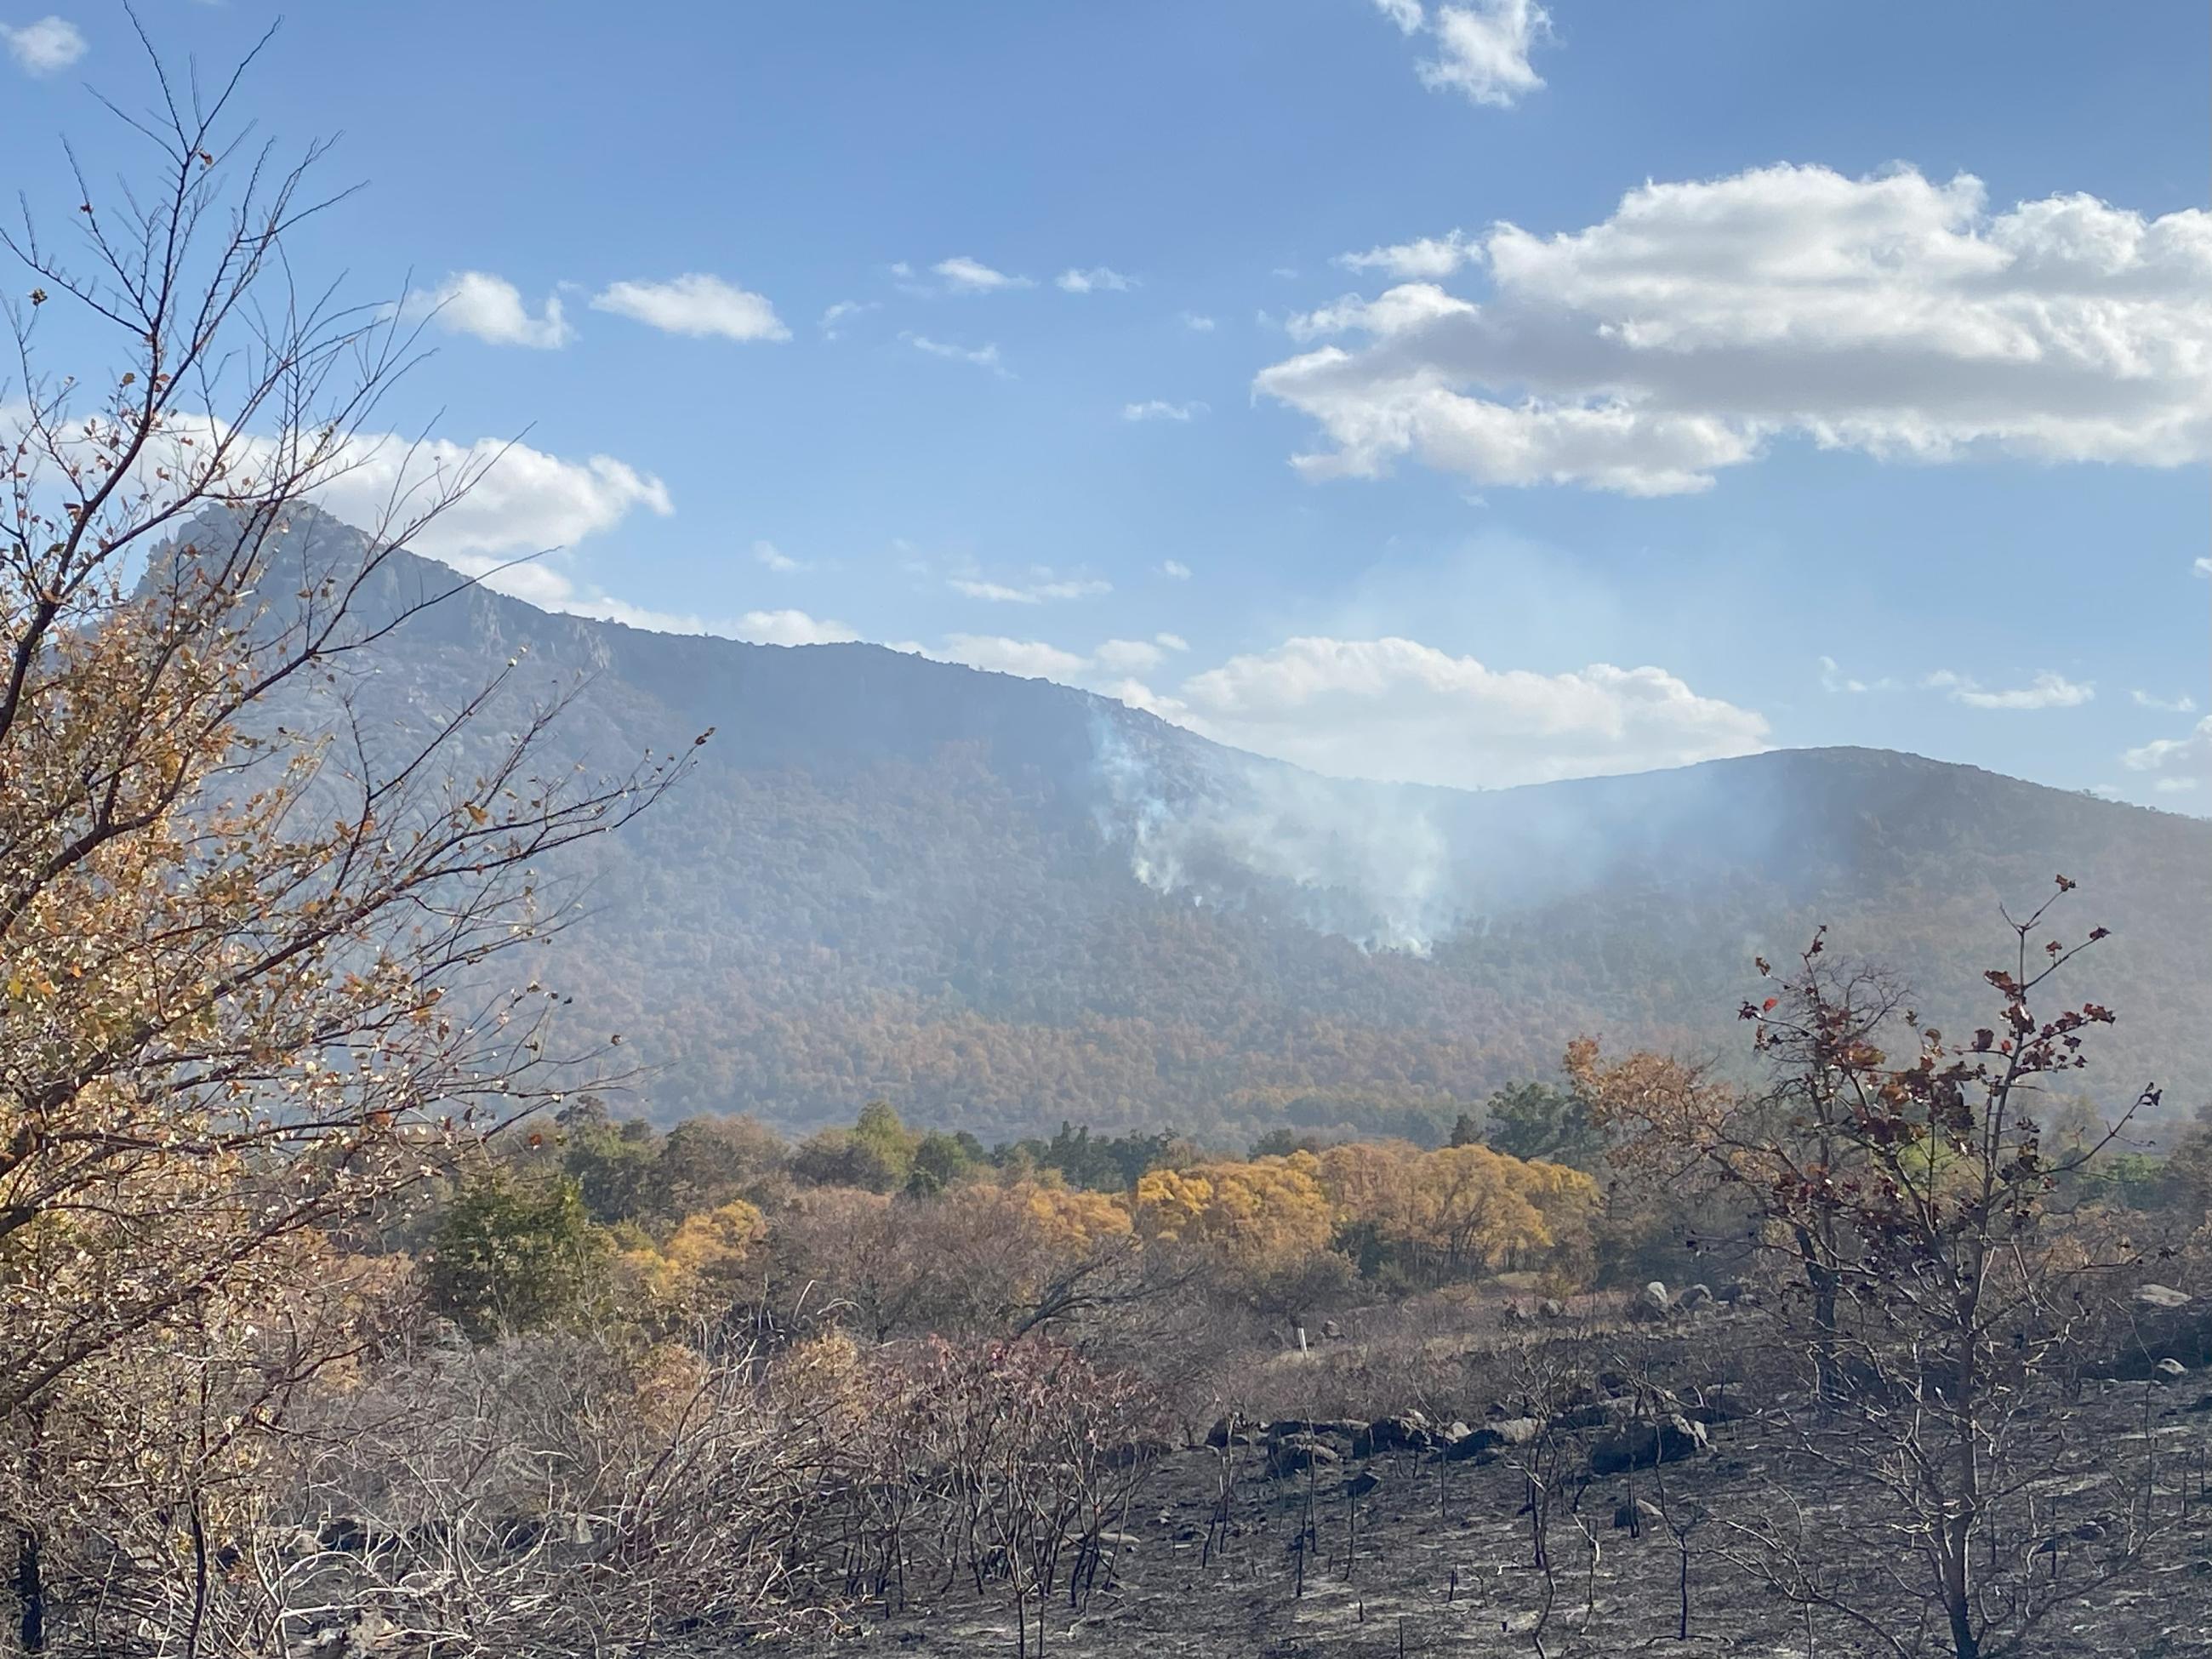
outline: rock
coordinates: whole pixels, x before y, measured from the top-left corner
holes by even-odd
[[[1728,1281],[1720,1285],[1715,1291],[1716,1299],[1723,1304],[1755,1304],[1759,1299],[1755,1286],[1742,1281]]]
[[[1547,1321],[1556,1321],[1565,1318],[1566,1311],[1562,1303],[1555,1298],[1547,1297],[1540,1300],[1536,1307],[1539,1318]]]
[[[1500,1419],[1487,1424],[1446,1446],[1443,1455],[1447,1461],[1481,1460],[1505,1448],[1525,1446],[1535,1441],[1543,1431],[1544,1423],[1532,1417]]]
[[[2160,1358],[2153,1369],[2163,1378],[2170,1381],[2187,1375],[2188,1367],[2176,1358],[2170,1356]]]
[[[1436,1437],[1424,1415],[1416,1411],[1375,1420],[1352,1438],[1352,1450],[1355,1456],[1370,1456],[1398,1450],[1426,1449]]]
[[[1724,1384],[1703,1390],[1698,1402],[1686,1409],[1683,1414],[1709,1427],[1741,1420],[1757,1415],[1757,1407],[1740,1385]]]
[[[2189,1293],[2154,1281],[2139,1286],[2135,1292],[2135,1299],[2140,1305],[2162,1310],[2177,1310],[2188,1304],[2192,1299]]]
[[[1637,1295],[1629,1311],[1637,1317],[1664,1319],[1673,1310],[1673,1302],[1663,1282],[1655,1280],[1648,1283]]]
[[[2191,1405],[2180,1408],[2184,1413],[2191,1414],[2212,1412],[2212,1393],[2206,1393]]]
[[[1439,1437],[1446,1443],[1454,1443],[1467,1437],[1471,1431],[1468,1425],[1462,1420],[1454,1419],[1441,1431]]]
[[[1707,1439],[1704,1425],[1680,1414],[1671,1414],[1656,1423],[1633,1423],[1591,1447],[1590,1470],[1595,1475],[1620,1474],[1629,1469],[1688,1458],[1707,1449]]]
[[[1250,1443],[1252,1437],[1249,1426],[1242,1417],[1231,1413],[1218,1419],[1207,1432],[1204,1443],[1206,1447],[1216,1449],[1224,1449],[1233,1444]]]
[[[1675,1304],[1683,1312],[1694,1312],[1713,1305],[1716,1299],[1711,1289],[1703,1284],[1693,1284],[1684,1289]]]
[[[1376,1491],[1382,1483],[1382,1477],[1371,1470],[1364,1469],[1349,1479],[1345,1484],[1345,1492],[1347,1497],[1356,1498],[1367,1496]]]
[[[1503,1305],[1499,1316],[1502,1322],[1510,1325],[1525,1322],[1529,1316],[1522,1304],[1516,1301],[1509,1301]]]
[[[1632,1387],[1631,1379],[1625,1374],[1608,1370],[1599,1371],[1595,1380],[1600,1391],[1609,1395],[1626,1394]]]
[[[1311,1470],[1318,1471],[1337,1465],[1341,1460],[1339,1453],[1323,1439],[1311,1434],[1296,1433],[1278,1439],[1268,1447],[1267,1472],[1271,1478],[1280,1478]]]
[[[1332,1340],[1341,1339],[1343,1333],[1340,1322],[1333,1318],[1327,1318],[1322,1322],[1321,1334],[1323,1338]]]

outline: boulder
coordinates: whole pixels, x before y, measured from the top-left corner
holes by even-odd
[[[2170,1381],[2180,1378],[2188,1374],[2188,1367],[2178,1359],[2169,1356],[2158,1360],[2153,1369],[2161,1379]]]
[[[1376,1491],[1382,1483],[1381,1476],[1370,1469],[1363,1469],[1346,1481],[1344,1491],[1348,1498],[1356,1498],[1367,1496]]]
[[[1546,1321],[1556,1321],[1565,1318],[1566,1311],[1562,1303],[1556,1298],[1547,1297],[1543,1298],[1538,1303],[1536,1310],[1539,1317]]]
[[[1250,1425],[1239,1415],[1229,1414],[1217,1419],[1206,1434],[1204,1443],[1206,1447],[1216,1449],[1224,1449],[1232,1445],[1252,1443],[1255,1437]]]
[[[1713,1305],[1716,1299],[1711,1289],[1703,1284],[1692,1284],[1682,1291],[1675,1304],[1681,1311],[1692,1313]]]
[[[1664,1319],[1673,1311],[1674,1304],[1663,1282],[1655,1280],[1649,1283],[1638,1292],[1631,1305],[1630,1313],[1635,1316],[1650,1319]]]
[[[1741,1420],[1757,1415],[1757,1407],[1739,1384],[1722,1384],[1702,1389],[1698,1401],[1686,1408],[1683,1414],[1709,1427]]]
[[[1539,1437],[1545,1425],[1532,1416],[1495,1419],[1446,1444],[1443,1455],[1447,1461],[1488,1461],[1504,1449],[1528,1445]]]
[[[1678,1413],[1671,1413],[1656,1422],[1634,1422],[1594,1444],[1589,1455],[1592,1474],[1607,1475],[1663,1462],[1680,1461],[1705,1451],[1708,1443],[1704,1425]]]
[[[2134,1293],[2136,1303],[2146,1307],[2166,1310],[2178,1310],[2188,1304],[2192,1299],[2189,1293],[2165,1285],[2153,1282],[2140,1285]]]
[[[1353,1437],[1352,1449],[1355,1456],[1370,1456],[1399,1450],[1426,1449],[1437,1437],[1425,1416],[1417,1410],[1375,1420]]]
[[[1340,1322],[1333,1318],[1323,1319],[1321,1328],[1321,1334],[1323,1338],[1332,1340],[1341,1339],[1343,1333]]]
[[[1268,1449],[1267,1474],[1272,1478],[1282,1478],[1310,1470],[1318,1471],[1335,1466],[1341,1461],[1339,1453],[1324,1440],[1311,1434],[1294,1433],[1273,1441]]]

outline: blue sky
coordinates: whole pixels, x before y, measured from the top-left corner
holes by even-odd
[[[1481,786],[1814,743],[1891,745],[2183,811],[2212,809],[2212,581],[2204,578],[2212,331],[2208,13],[2191,0],[1981,7],[1502,0],[1124,0],[1114,5],[461,7],[385,1],[294,10],[248,85],[261,131],[289,143],[343,132],[325,177],[368,187],[301,233],[294,258],[366,297],[412,297],[438,347],[391,411],[462,446],[525,431],[526,445],[432,550],[464,565],[557,548],[508,584],[568,608],[781,641],[855,636],[1109,690],[1209,733],[1327,769]],[[119,6],[70,6],[42,22],[36,1],[8,15],[0,142],[49,219],[69,212],[57,136],[110,169],[125,152],[85,85],[137,102],[149,84]],[[153,0],[145,19],[166,50],[226,64],[269,23],[270,7]]]

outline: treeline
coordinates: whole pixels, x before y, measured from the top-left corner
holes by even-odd
[[[1031,1331],[1170,1281],[1195,1282],[1267,1319],[1302,1318],[1355,1293],[1397,1294],[1508,1270],[1542,1271],[1562,1290],[1582,1286],[1634,1246],[1611,1224],[1598,1179],[1563,1160],[1601,1152],[1582,1102],[1570,1091],[1530,1084],[1494,1102],[1498,1144],[1483,1144],[1481,1119],[1462,1113],[1446,1144],[1425,1148],[1406,1140],[1332,1141],[1279,1128],[1236,1157],[1168,1133],[1094,1136],[1082,1126],[987,1149],[969,1134],[909,1129],[886,1102],[869,1103],[853,1122],[791,1144],[749,1118],[693,1118],[663,1132],[642,1119],[616,1121],[597,1097],[582,1097],[549,1122],[465,1156],[431,1199],[402,1224],[354,1239],[356,1250],[416,1261],[428,1309],[477,1338],[624,1319],[662,1337],[705,1323],[758,1334],[848,1323],[870,1336]]]

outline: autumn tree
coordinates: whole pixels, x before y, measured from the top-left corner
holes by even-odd
[[[22,1630],[41,1625],[58,1551],[56,1480],[94,1479],[71,1446],[136,1457],[100,1417],[111,1367],[181,1366],[210,1394],[259,1389],[275,1330],[321,1328],[343,1347],[347,1321],[289,1316],[328,1230],[373,1213],[422,1181],[448,1148],[571,1088],[600,1037],[562,1050],[545,1018],[556,997],[499,961],[560,921],[540,874],[550,858],[650,805],[685,763],[665,757],[607,778],[540,759],[564,698],[526,699],[514,661],[413,733],[372,728],[351,713],[353,668],[380,639],[467,583],[395,584],[388,561],[467,493],[483,469],[375,434],[380,403],[415,358],[413,334],[390,306],[352,307],[301,283],[286,237],[331,200],[313,188],[322,148],[289,166],[233,115],[239,80],[174,79],[156,61],[152,113],[125,115],[146,169],[111,195],[72,177],[58,238],[30,214],[0,239],[17,272],[6,302],[20,372],[0,398],[0,1513],[15,1533]],[[366,540],[336,530],[309,505],[318,491],[374,464],[396,481]],[[41,338],[61,311],[82,362],[50,368]],[[305,709],[316,732],[286,729]]]
[[[2094,1000],[2049,1012],[2052,980],[2106,932],[2093,927],[2069,943],[2050,934],[2051,908],[2075,884],[2061,876],[2052,897],[2011,927],[2009,960],[1985,975],[2000,1006],[1996,1019],[1959,1040],[1923,1022],[1891,975],[1832,957],[1823,930],[1786,974],[1757,964],[1772,988],[1740,1010],[1771,1074],[1765,1089],[1741,1093],[1666,1058],[1641,1054],[1609,1065],[1586,1045],[1570,1061],[1599,1117],[1648,1168],[1700,1169],[1742,1197],[1759,1245],[1779,1262],[1796,1292],[1784,1305],[1810,1363],[1814,1407],[1800,1425],[1802,1448],[1835,1480],[1874,1482],[1890,1525],[1911,1541],[1958,1659],[1973,1659],[2105,1580],[2106,1571],[2061,1580],[2038,1545],[2033,1481],[2051,1454],[2036,1394],[2067,1370],[2130,1254],[2123,1240],[2059,1228],[2051,1202],[2061,1182],[2112,1145],[2134,1112],[2061,1150],[2046,1141],[2042,1098],[2087,1065],[2086,1040],[2115,1016]],[[1796,1556],[1777,1587],[1824,1606],[1847,1607]],[[2111,1528],[2107,1567],[2125,1566],[2142,1513],[2131,1508],[2130,1523]],[[2134,1111],[2154,1111],[2159,1093],[2145,1087]],[[2115,1507],[2129,1509],[2130,1493],[2112,1480]]]

